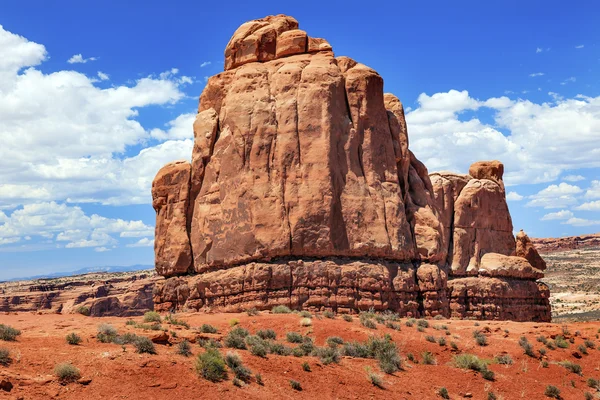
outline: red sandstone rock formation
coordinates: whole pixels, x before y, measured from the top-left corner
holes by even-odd
[[[541,254],[547,253],[565,251],[577,249],[596,248],[600,247],[600,233],[587,235],[556,238],[537,238],[531,239],[532,243]]]
[[[266,309],[281,303],[297,308],[329,308],[342,311],[373,308],[395,310],[407,316],[433,315],[546,321],[550,318],[547,289],[540,289],[534,280],[543,275],[526,259],[518,256],[502,178],[504,166],[497,160],[472,164],[469,175],[430,173],[409,149],[408,133],[401,102],[392,94],[383,94],[383,79],[376,71],[347,57],[335,57],[327,41],[308,37],[293,18],[279,15],[247,22],[234,33],[225,50],[225,71],[210,78],[202,94],[194,127],[194,146],[191,165],[184,162],[166,165],[156,176],[152,191],[157,218],[155,248],[157,273],[171,278],[156,287],[154,297],[158,309],[177,308],[239,310],[251,307]],[[481,305],[476,313],[471,304]],[[198,275],[183,278],[192,271]]]

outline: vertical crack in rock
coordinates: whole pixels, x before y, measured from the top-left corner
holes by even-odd
[[[161,168],[153,182],[152,195],[156,212],[155,257],[157,273],[168,278],[157,285],[153,297],[158,311],[179,308],[239,311],[253,307],[266,310],[279,303],[314,310],[328,308],[344,313],[372,308],[393,310],[404,316],[433,316],[550,321],[549,289],[538,282],[545,265],[524,233],[515,241],[502,178],[505,167],[497,160],[473,163],[467,175],[440,172],[432,175],[410,150],[404,110],[398,97],[383,93],[383,78],[374,70],[347,57],[334,57],[332,47],[323,39],[309,37],[292,17],[277,15],[248,22],[237,29],[225,49],[225,71],[210,78],[202,94],[194,127],[193,163],[175,162]]]

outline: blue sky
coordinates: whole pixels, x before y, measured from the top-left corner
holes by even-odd
[[[600,4],[579,1],[567,7],[554,1],[452,2],[280,2],[104,1],[100,5],[79,1],[3,1],[0,13],[0,240],[0,279],[103,265],[153,264],[153,217],[149,189],[154,173],[168,160],[190,158],[192,131],[191,122],[206,78],[223,69],[223,50],[233,31],[244,21],[282,12],[294,16],[310,36],[327,38],[337,55],[347,55],[376,69],[385,79],[385,90],[396,94],[405,104],[412,151],[431,169],[466,172],[471,161],[497,158],[505,162],[507,190],[515,229],[523,228],[532,236],[558,236],[600,232]]]

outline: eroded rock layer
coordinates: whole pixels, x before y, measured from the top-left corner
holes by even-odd
[[[532,305],[530,316],[524,312],[473,313],[482,317],[546,320],[550,312],[540,313],[533,305],[549,303],[534,281],[542,275],[530,250],[524,258],[518,256],[502,178],[504,167],[498,160],[473,163],[468,175],[429,172],[410,150],[402,103],[395,95],[383,93],[383,79],[376,71],[347,57],[336,57],[327,41],[309,37],[292,17],[278,15],[247,22],[234,33],[225,50],[225,71],[210,78],[203,92],[194,126],[194,147],[190,163],[180,161],[163,167],[153,183],[153,204],[157,214],[155,249],[157,273],[170,278],[155,289],[156,308],[176,308],[237,310],[253,307],[264,309],[280,303],[297,308],[329,308],[346,312],[368,308],[391,309],[410,316],[454,314],[452,280],[471,277],[485,286],[489,279],[504,279],[502,302],[492,301],[495,308],[510,303],[511,296]],[[472,303],[494,297],[474,295]],[[526,288],[532,291],[528,296],[520,296]]]

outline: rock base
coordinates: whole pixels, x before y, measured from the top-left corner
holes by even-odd
[[[296,310],[331,310],[341,313],[352,313],[373,308],[378,311],[389,310],[399,313],[403,317],[437,316],[482,319],[509,319],[517,321],[550,321],[547,288],[540,287],[535,282],[497,278],[461,278],[448,281],[446,269],[430,264],[415,265],[373,260],[332,259],[312,261],[287,260],[267,263],[251,263],[192,276],[169,278],[156,284],[153,295],[156,311],[178,310],[198,311],[240,312],[253,308],[267,311],[278,305],[285,305]]]

